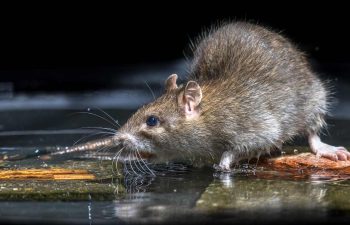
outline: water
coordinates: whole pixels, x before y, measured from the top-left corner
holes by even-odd
[[[152,166],[158,176],[127,176],[121,179],[113,173],[111,167],[98,167],[112,162],[79,158],[81,153],[45,161],[34,158],[8,164],[1,163],[1,168],[16,167],[22,168],[31,167],[42,167],[56,165],[74,165],[82,167],[88,167],[99,175],[101,179],[90,183],[78,182],[64,183],[44,181],[36,181],[31,184],[21,181],[9,182],[1,181],[1,188],[6,185],[18,190],[25,186],[37,184],[38,188],[51,185],[55,188],[71,188],[66,193],[73,193],[74,189],[86,185],[93,187],[100,187],[101,193],[96,191],[86,192],[81,196],[71,199],[63,195],[60,199],[50,198],[33,200],[29,195],[23,199],[9,198],[0,201],[0,223],[14,223],[45,224],[49,223],[86,224],[126,224],[180,223],[185,224],[192,223],[201,224],[205,222],[226,223],[268,223],[280,221],[299,223],[347,223],[350,218],[350,180],[318,179],[312,176],[299,178],[271,171],[263,171],[274,176],[257,176],[257,170],[244,167],[231,174],[216,173],[211,167],[198,168],[177,164],[158,165]],[[0,117],[4,131],[0,133],[0,154],[28,154],[42,149],[51,150],[72,145],[75,141],[96,131],[82,128],[96,126],[110,127],[110,124],[88,115],[71,115],[80,110],[70,109],[46,109],[48,110],[6,111],[0,112]],[[325,140],[329,143],[350,146],[348,137],[350,120],[332,120],[328,135]],[[121,124],[134,110],[107,110],[109,114],[117,117]],[[305,140],[299,139],[296,144],[305,144]]]

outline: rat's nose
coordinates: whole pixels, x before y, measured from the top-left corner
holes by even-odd
[[[123,147],[132,146],[135,139],[133,136],[127,133],[120,133],[115,136],[114,141],[115,145]]]

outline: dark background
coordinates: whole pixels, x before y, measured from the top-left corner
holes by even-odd
[[[116,77],[128,79],[125,74],[130,70],[141,69],[146,66],[164,64],[183,58],[184,53],[188,50],[189,41],[198,35],[204,28],[223,20],[244,20],[268,26],[290,38],[303,50],[307,52],[316,70],[329,77],[349,80],[350,63],[349,46],[350,35],[348,31],[350,18],[346,5],[331,5],[327,4],[308,7],[301,3],[289,1],[282,3],[268,5],[264,3],[259,5],[253,2],[239,5],[221,2],[214,5],[202,3],[192,6],[178,2],[167,3],[168,5],[155,4],[151,5],[142,5],[134,2],[131,6],[115,5],[96,6],[92,5],[87,6],[83,4],[75,6],[67,5],[40,5],[36,7],[32,5],[20,5],[10,8],[3,7],[0,22],[0,83],[12,86],[15,92],[39,92],[43,91],[64,92],[118,88],[118,83],[109,81]],[[114,73],[108,73],[108,68],[113,68]]]
[[[245,3],[217,1],[193,3],[174,1],[141,4],[133,1],[129,6],[119,4],[107,5],[95,5],[96,1],[91,4],[68,1],[63,4],[52,3],[48,5],[42,2],[36,5],[32,2],[16,2],[14,6],[0,6],[0,142],[3,149],[30,151],[49,146],[70,146],[88,132],[76,128],[90,126],[105,127],[111,125],[95,117],[78,113],[91,112],[106,116],[95,108],[102,108],[123,124],[133,111],[144,103],[153,100],[143,81],[148,81],[154,91],[158,79],[160,84],[170,72],[182,73],[181,60],[188,47],[189,41],[197,36],[204,28],[223,20],[245,20],[271,27],[287,36],[308,54],[313,67],[322,77],[331,79],[339,103],[333,112],[334,120],[328,120],[328,129],[322,139],[330,144],[349,146],[350,84],[349,24],[350,20],[349,7],[338,2],[316,3],[291,1],[280,1],[273,3],[249,1]],[[46,204],[35,208],[39,219],[72,218],[76,224],[82,217],[85,224],[87,214],[76,216],[74,205],[62,211],[62,205],[53,204],[48,209]],[[33,209],[22,202],[15,202],[2,207],[8,216],[1,216],[0,220],[10,219],[11,223],[18,223],[24,219],[29,223],[33,223]],[[314,217],[313,212],[306,213],[309,223],[327,222],[331,219],[338,221],[346,221],[345,212],[333,210],[332,204],[328,211],[314,213],[322,217]],[[222,214],[217,222],[223,221],[230,222],[229,215]],[[170,195],[162,189],[160,194],[165,194],[168,203]],[[305,144],[306,140],[297,140],[295,145]],[[177,202],[181,202],[185,195],[179,190],[180,197]],[[266,216],[270,222],[274,217],[273,212]],[[92,213],[100,211],[94,204]],[[163,188],[156,183],[156,191]],[[287,224],[292,217],[285,216]],[[166,182],[167,188],[175,188]],[[146,206],[150,206],[148,195]],[[107,212],[113,208],[108,204]],[[94,223],[98,222],[93,213]],[[282,217],[289,212],[279,211],[283,213]],[[233,217],[239,221],[242,217]],[[299,220],[305,219],[302,214]]]

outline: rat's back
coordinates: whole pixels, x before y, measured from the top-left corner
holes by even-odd
[[[279,34],[260,26],[242,22],[227,24],[215,29],[199,41],[194,50],[190,78],[197,81],[203,88],[203,115],[207,115],[211,121],[223,114],[227,115],[227,131],[234,129],[236,144],[251,149],[255,146],[263,149],[267,142],[272,146],[277,146],[299,134],[312,133],[318,133],[324,125],[324,116],[327,111],[327,92],[324,85],[312,71],[305,57],[290,41]]]
[[[244,80],[248,78],[256,79],[260,78],[261,80],[271,78],[278,76],[278,78],[285,77],[288,81],[296,77],[310,80],[314,78],[309,70],[307,61],[302,53],[296,49],[290,41],[280,35],[261,26],[243,22],[236,22],[223,25],[216,29],[214,28],[203,37],[198,39],[197,43],[193,47],[193,60],[191,66],[191,78],[198,80],[229,79]],[[289,73],[293,73],[296,75],[291,77]]]

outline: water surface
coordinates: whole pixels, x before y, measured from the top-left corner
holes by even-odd
[[[194,223],[201,224],[205,222],[228,223],[272,223],[278,221],[301,223],[312,223],[347,222],[350,218],[350,180],[338,180],[316,179],[312,177],[297,179],[292,176],[271,176],[263,178],[254,172],[262,168],[240,167],[232,174],[217,173],[210,166],[202,168],[194,168],[188,165],[174,164],[152,165],[157,177],[147,175],[137,176],[126,175],[122,179],[112,172],[112,162],[87,158],[80,154],[55,158],[45,161],[35,158],[9,163],[1,163],[1,169],[34,167],[65,166],[87,167],[101,177],[90,186],[100,187],[101,193],[85,191],[82,198],[69,198],[69,193],[75,193],[83,183],[79,182],[66,184],[45,181],[45,185],[58,188],[66,187],[67,195],[43,198],[35,198],[29,195],[21,198],[15,195],[0,200],[0,222],[41,224],[52,223],[82,224],[167,223]],[[3,129],[0,133],[0,154],[13,154],[26,155],[41,149],[53,150],[71,145],[81,138],[97,132],[97,130],[87,129],[82,127],[113,127],[112,125],[88,115],[82,114],[75,115],[79,110],[49,110],[5,111],[0,113]],[[350,124],[349,120],[332,120],[328,136],[324,139],[329,143],[350,146],[348,137]],[[19,190],[22,186],[40,187],[42,181],[35,181],[31,184],[21,181],[1,182],[0,189],[10,188]],[[105,111],[118,118],[122,124],[134,110],[110,110]],[[83,112],[102,113],[97,110],[82,109]],[[301,145],[305,144],[305,140],[297,139],[296,144]],[[81,140],[86,141],[106,134],[101,134]],[[275,171],[265,171],[271,174]]]

